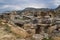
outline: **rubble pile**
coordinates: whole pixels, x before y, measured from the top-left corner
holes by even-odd
[[[6,26],[7,30],[11,30],[9,32],[11,32],[11,35],[9,36],[9,35],[5,35],[3,39],[0,40],[2,40],[5,39],[5,37],[9,37],[6,40],[9,40],[10,39],[10,40],[15,40],[15,39],[12,39],[12,38],[16,38],[16,36],[18,36],[18,39],[21,39],[21,40],[43,40],[44,38],[48,40],[49,38],[53,38],[51,40],[53,39],[53,40],[56,40],[57,39],[57,40],[60,40],[59,38],[60,38],[59,34],[60,35],[60,18],[59,18],[60,16],[59,17],[56,10],[41,11],[41,10],[38,10],[36,9],[36,10],[31,10],[30,9],[28,10],[27,8],[26,10],[23,10],[23,12],[22,11],[20,15],[18,15],[16,11],[8,12],[7,13],[4,13],[2,15],[0,15],[1,23],[2,25],[1,25],[3,27]],[[12,34],[15,34],[15,36],[11,36]],[[16,39],[16,40],[18,40]],[[7,33],[8,34],[8,33]],[[9,33],[10,34],[10,33]],[[10,37],[11,36],[11,37]]]

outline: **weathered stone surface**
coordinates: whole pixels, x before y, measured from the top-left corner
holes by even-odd
[[[20,35],[21,38],[26,38],[28,34],[24,29],[17,27],[11,26],[13,25],[8,24],[11,29],[10,30],[14,33],[18,35]]]
[[[54,40],[60,40],[60,37],[55,37],[57,36],[51,38]]]
[[[34,34],[32,38],[35,40],[42,40],[43,38],[43,36],[39,34]]]

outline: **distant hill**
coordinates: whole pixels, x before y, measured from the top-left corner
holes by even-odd
[[[22,10],[16,10],[17,14],[21,14],[23,12],[28,12],[26,11],[34,12],[41,11],[45,12],[51,10],[52,11],[56,11],[54,12],[60,13],[60,4],[58,7],[54,9],[46,8],[36,8],[28,7]],[[13,9],[13,11],[14,11],[14,10]],[[8,12],[9,12],[9,11],[8,10]],[[11,11],[10,10],[10,12],[11,12]]]
[[[42,12],[48,11],[53,9],[45,8],[33,8],[27,7],[29,8],[22,9],[24,10],[16,11],[19,15],[20,14],[23,12],[27,12],[28,11],[33,12],[44,11]]]
[[[33,11],[47,11],[52,9],[46,8],[25,8],[24,11],[28,11],[26,10]]]
[[[60,5],[55,9],[56,10],[60,10]]]
[[[60,13],[60,4],[55,10],[57,13]]]

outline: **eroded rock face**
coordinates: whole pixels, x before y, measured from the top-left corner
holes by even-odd
[[[35,40],[42,40],[43,38],[43,36],[39,34],[35,34],[35,36],[34,34],[32,38]]]
[[[55,24],[54,26],[52,26],[48,28],[48,32],[49,34],[53,32],[57,27]]]
[[[4,23],[2,23],[2,25],[5,25],[6,22],[9,28],[10,27],[10,31],[12,31],[15,34],[19,35],[21,38],[28,38],[28,37],[32,37],[32,35],[35,40],[41,40],[44,37],[40,35],[44,35],[46,37],[46,34],[49,34],[52,35],[56,29],[57,30],[57,32],[60,31],[60,29],[59,28],[58,29],[56,25],[58,25],[58,24],[54,24],[55,22],[53,23],[54,20],[53,20],[53,17],[55,19],[55,17],[58,15],[55,15],[55,13],[54,10],[52,11],[52,10],[46,11],[46,10],[43,11],[43,10],[40,9],[38,10],[38,9],[34,9],[34,8],[33,9],[26,9],[26,10],[24,10],[21,12],[22,14],[21,15],[17,15],[17,13],[16,12],[11,12],[11,14],[8,13],[3,15],[3,17],[1,16],[3,20],[6,20],[6,21],[4,21]],[[10,21],[10,23],[12,22],[14,25],[10,25],[10,24],[8,24],[8,22]],[[9,40],[10,38],[9,36],[6,40]],[[11,39],[11,40],[14,40],[14,39]],[[60,20],[57,21],[59,22]],[[22,23],[24,23],[23,25]],[[38,24],[40,24],[40,26]],[[52,24],[54,24],[53,26]],[[54,35],[56,35],[55,33]],[[5,39],[4,37],[3,39]],[[57,39],[59,39],[58,37]],[[18,19],[17,16],[18,16]],[[20,17],[21,17],[21,20]],[[22,39],[25,40],[25,39]],[[19,22],[17,23],[17,22]],[[16,26],[15,25],[16,24]],[[17,26],[17,25],[19,25]],[[48,26],[48,25],[50,25]],[[45,33],[47,33],[45,34]],[[59,15],[59,14],[58,14]],[[16,22],[16,23],[15,22]],[[15,24],[14,24],[15,23]],[[56,37],[55,37],[56,38]],[[54,38],[53,38],[54,39]]]
[[[8,24],[8,26],[9,26],[11,31],[16,34],[19,35],[20,35],[21,38],[27,38],[25,37],[29,34],[23,29],[18,27],[13,27],[12,25]]]
[[[0,40],[16,40],[16,38],[11,35],[5,35],[1,37]]]
[[[51,38],[54,40],[60,40],[60,37],[55,37],[57,36]]]
[[[24,24],[22,23],[16,23],[14,24],[20,27],[23,28]]]

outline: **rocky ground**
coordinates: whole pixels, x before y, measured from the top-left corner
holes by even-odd
[[[21,32],[21,30],[18,30],[19,28],[18,29],[14,27],[11,27],[11,28],[14,28],[12,29],[13,31],[11,31],[10,27],[8,27],[8,25],[11,26],[11,25],[9,25],[9,24],[7,25],[6,23],[3,22],[0,22],[0,40],[60,40],[60,37],[52,36],[52,39],[48,37],[48,35],[45,33],[44,34],[35,34],[30,37],[25,38],[26,35],[25,32],[23,32],[23,31]],[[24,38],[21,38],[21,36],[24,37]],[[13,31],[15,32],[13,33]],[[15,34],[15,33],[17,33]],[[20,36],[20,35],[22,35]],[[17,30],[18,30],[18,31]],[[19,31],[20,31],[20,32]],[[23,33],[22,33],[23,32]],[[21,33],[21,34],[20,33]],[[24,36],[25,35],[25,36]]]
[[[13,31],[16,32],[16,34],[12,32],[9,26],[11,26],[11,25],[9,25],[9,24],[7,25],[6,23],[0,21],[0,40],[42,40],[43,39],[43,36],[39,34],[35,34],[32,36],[27,38],[21,38],[21,36],[23,37],[26,37],[24,35],[26,35],[24,32],[23,35],[22,34],[20,34],[21,32],[20,33],[18,29],[16,30],[16,28],[13,27],[12,28],[14,28],[14,29],[12,29]],[[21,35],[21,36],[18,36]],[[9,25],[9,26],[8,25]],[[18,31],[17,31],[18,30]]]
[[[7,25],[3,23],[1,24],[0,22],[0,40],[26,40],[21,38],[17,35],[16,35],[10,31],[10,30],[7,26]],[[3,24],[4,24],[4,25],[3,26]]]

